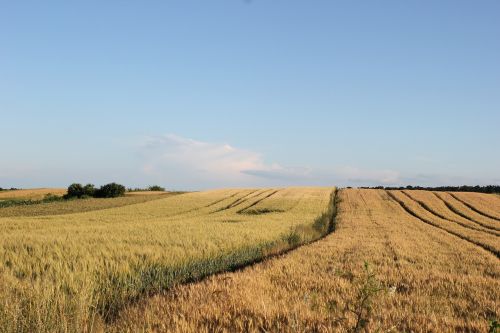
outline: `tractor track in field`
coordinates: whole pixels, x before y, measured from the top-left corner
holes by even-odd
[[[251,199],[267,192],[268,190],[261,191],[257,190],[250,193],[244,197],[234,203],[227,208],[229,209],[235,207]]]
[[[427,219],[422,217],[411,208],[406,205],[405,202],[399,199],[393,194],[389,191],[386,191],[389,197],[393,199],[397,203],[409,214],[413,216],[422,222],[448,233],[472,244],[494,255],[498,259],[500,259],[500,251],[499,251],[481,243],[474,240],[468,237],[451,230],[446,229],[431,221]]]
[[[234,197],[241,193],[243,191],[239,191],[231,195],[215,201],[205,206],[204,207],[204,208],[208,208],[213,206],[221,202]]]
[[[176,217],[176,218],[183,215],[191,213],[195,211],[198,211],[204,208],[208,208],[213,206],[221,202],[234,197],[243,192],[242,190],[231,195],[223,197],[222,199],[219,199],[205,206],[196,207],[188,210],[186,211],[180,212],[170,216],[171,217]]]
[[[459,221],[448,218],[430,207],[424,202],[420,200],[416,199],[409,194],[404,191],[400,191],[405,195],[411,200],[415,202],[421,207],[430,213],[446,221],[452,222],[457,224],[465,228],[467,228],[473,230],[478,231],[491,235],[499,237],[498,233],[492,230],[486,230],[482,229],[484,228],[471,226]]]
[[[238,214],[242,214],[244,211],[249,209],[250,208],[255,206],[261,202],[267,199],[275,194],[281,190],[274,190],[274,191],[264,197],[260,199],[248,206],[244,208],[237,211]]]
[[[485,228],[490,229],[496,231],[500,231],[500,228],[497,228],[476,220],[462,212],[455,207],[450,203],[440,196],[438,193],[432,192],[432,193],[446,205],[448,209],[457,215],[458,215]]]
[[[462,203],[470,209],[475,212],[479,214],[494,220],[499,221],[500,221],[500,218],[497,217],[481,211],[472,205],[465,201],[461,199],[456,195],[450,192],[446,192],[449,194],[458,201]]]
[[[250,199],[261,194],[267,192],[265,191],[257,190],[253,190],[242,197],[237,199],[233,201],[229,204],[212,212],[212,213],[216,213],[230,209],[240,205]]]

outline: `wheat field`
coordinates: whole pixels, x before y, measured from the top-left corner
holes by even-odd
[[[160,199],[179,194],[174,192],[164,192],[166,193],[152,195],[148,193],[144,195],[127,195],[123,197],[113,198],[91,198],[46,202],[29,205],[15,205],[1,208],[0,217],[43,216],[68,214],[93,211],[136,204]]]
[[[157,295],[129,307],[121,313],[119,319],[105,327],[105,331],[122,332],[452,332],[488,332],[491,320],[498,319],[500,312],[500,264],[495,252],[498,248],[497,237],[477,223],[477,230],[462,226],[458,222],[468,225],[461,216],[445,209],[436,193],[408,191],[409,195],[425,203],[450,220],[446,220],[428,211],[400,191],[368,190],[340,190],[335,232],[311,245],[304,246],[290,253],[247,268],[239,272],[217,275],[195,284],[178,286],[165,295]],[[491,241],[491,249],[477,245]],[[465,199],[469,199],[469,194],[460,194]]]
[[[142,191],[130,191],[125,193],[126,196],[146,196],[150,195],[152,196],[165,194],[170,192],[160,191],[156,191],[144,190]]]
[[[490,252],[498,257],[500,256],[500,244],[497,230],[489,229],[479,225],[474,225],[473,221],[468,221],[471,223],[459,222],[458,216],[454,219],[450,219],[440,213],[438,208],[434,209],[429,207],[422,201],[413,199],[419,194],[409,194],[403,191],[392,191],[387,194],[397,202],[410,214],[418,218],[423,222],[445,231],[457,237],[468,241]],[[432,193],[428,192],[423,194],[429,199],[437,201],[436,197],[431,197]]]
[[[123,206],[73,213],[33,216],[23,213],[0,216],[0,332],[89,332],[102,330],[106,323],[112,322],[126,305],[132,304],[147,296],[165,291],[177,284],[197,280],[214,273],[228,271],[319,238],[328,231],[328,217],[331,213],[334,188],[289,188],[285,189],[233,189],[181,194]],[[80,203],[86,208],[85,200]]]
[[[458,332],[488,332],[500,315],[499,208],[500,197],[488,194],[407,190],[370,190],[322,188],[228,189],[202,192],[137,195],[113,199],[87,199],[0,209],[0,332]]]
[[[67,189],[57,188],[41,188],[37,189],[28,189],[12,190],[0,191],[0,200],[15,199],[37,200],[42,199],[47,195],[50,194],[58,196],[61,196],[67,193]]]
[[[469,208],[474,211],[484,216],[489,217],[497,221],[500,221],[500,195],[488,195],[480,193],[457,193],[450,193],[451,196],[465,204]]]

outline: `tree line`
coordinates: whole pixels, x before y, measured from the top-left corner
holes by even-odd
[[[87,198],[91,197],[98,198],[110,198],[122,196],[125,194],[126,190],[125,186],[115,183],[110,183],[97,188],[92,184],[83,185],[79,183],[72,183],[67,189],[67,193],[64,197],[65,199],[76,198]]]
[[[149,186],[146,188],[127,188],[127,192],[132,192],[149,191],[165,191],[165,188],[157,185],[151,185],[153,186]]]
[[[423,190],[434,191],[457,192],[474,192],[491,194],[494,193],[500,193],[500,185],[491,185],[481,186],[477,185],[473,186],[468,185],[456,186],[445,186],[431,187],[413,186],[410,185],[406,186],[395,187],[391,186],[359,187],[365,189],[374,189],[397,190]]]
[[[67,189],[67,193],[64,197],[65,199],[78,198],[111,198],[123,196],[125,192],[146,191],[165,191],[165,188],[157,185],[153,185],[143,189],[139,188],[131,189],[133,188],[126,189],[125,186],[113,182],[102,186],[100,188],[96,188],[93,184],[89,184],[83,185],[79,183],[74,183],[70,185]]]

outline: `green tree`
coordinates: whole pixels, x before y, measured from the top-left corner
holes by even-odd
[[[82,185],[78,183],[74,183],[70,185],[67,190],[67,195],[66,193],[65,198],[81,198],[84,194],[84,189]]]
[[[125,186],[115,183],[112,183],[101,186],[98,190],[95,191],[94,196],[94,197],[107,198],[117,197],[122,196],[124,195],[126,190]]]
[[[85,196],[93,197],[95,194],[96,189],[95,188],[93,184],[88,184],[83,187],[83,192]]]
[[[148,189],[150,191],[165,191],[165,188],[158,185],[151,185],[153,186],[149,186]]]

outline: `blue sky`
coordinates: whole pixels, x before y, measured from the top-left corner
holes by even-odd
[[[319,1],[263,0],[185,1],[0,1],[0,187],[65,186],[74,181],[100,184],[115,181],[134,187],[157,183],[169,188],[192,189],[233,186],[333,185],[385,185],[500,184],[500,19],[500,1]]]

